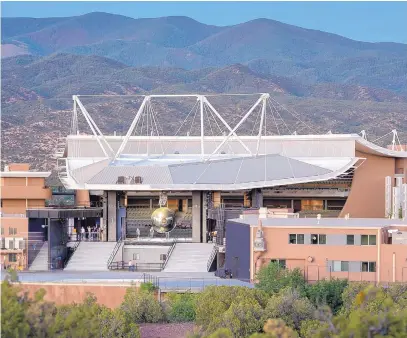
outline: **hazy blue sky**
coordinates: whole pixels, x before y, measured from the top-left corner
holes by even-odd
[[[2,2],[2,17],[48,17],[80,15],[94,11],[106,12],[125,15],[136,18],[157,17],[174,15],[189,16],[203,23],[223,26],[235,24],[262,17],[272,19],[307,28],[311,28],[338,34],[357,40],[374,42],[381,41],[390,41],[407,43],[407,2],[396,2],[385,1],[381,2]]]

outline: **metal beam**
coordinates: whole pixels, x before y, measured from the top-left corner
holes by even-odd
[[[260,140],[261,142],[262,129],[265,115],[266,109],[266,99],[263,99],[263,102],[261,114],[261,118],[260,123],[258,136],[256,150],[256,154],[257,156],[259,152]]]
[[[105,138],[103,134],[98,127],[91,116],[81,102],[77,96],[75,99],[75,101],[79,106],[80,109],[83,114],[88,116],[89,119],[94,126],[96,130],[99,134],[102,139],[107,146],[111,152],[111,155],[115,154],[112,148]]]
[[[233,134],[246,151],[252,155],[252,153],[250,150],[244,143],[240,138],[233,130],[230,126],[217,111],[205,97],[204,99],[206,104],[226,127],[230,132],[233,132]]]
[[[93,124],[91,122],[88,115],[84,113],[85,112],[81,109],[80,109],[88,124],[92,131],[92,132],[96,138],[97,141],[102,150],[106,157],[110,157],[109,156],[105,148],[104,148],[96,131]],[[73,99],[76,100],[80,108],[81,108],[80,100],[78,103],[78,100],[76,96],[73,96]]]
[[[214,154],[218,152],[221,148],[229,139],[232,134],[235,134],[235,131],[239,128],[241,124],[243,124],[246,119],[251,115],[254,110],[263,99],[267,99],[269,96],[269,94],[262,94],[261,96],[252,107],[240,121],[227,136],[221,143],[214,151],[212,154]]]
[[[130,137],[133,132],[136,125],[143,111],[146,104],[150,99],[150,96],[145,96],[143,101],[135,117],[132,122],[132,123],[127,132],[125,138],[119,148],[114,158],[115,161],[122,153],[124,149],[127,144]]]
[[[200,120],[201,136],[201,154],[203,160],[205,155],[204,148],[204,105],[203,107],[204,101],[204,96],[200,95],[198,99],[200,102],[200,116],[201,122]]]

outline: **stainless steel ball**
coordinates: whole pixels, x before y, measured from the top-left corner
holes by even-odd
[[[162,207],[157,209],[152,213],[151,218],[154,230],[159,233],[165,233],[169,232],[174,229],[176,224],[175,221],[175,212],[172,210],[166,207]]]

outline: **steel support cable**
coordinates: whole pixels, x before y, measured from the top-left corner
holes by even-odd
[[[393,133],[392,132],[392,131],[374,140],[370,141],[371,142],[373,143]]]
[[[289,126],[287,125],[282,117],[282,116],[278,111],[274,104],[268,99],[267,98],[267,102],[269,105],[271,110],[271,105],[275,110],[276,112],[279,116],[285,126],[290,134],[291,134],[291,130],[287,127]]]
[[[186,121],[196,106],[197,106],[198,102],[198,100],[187,115],[186,117],[181,124],[181,125],[176,132],[174,136],[177,136],[178,133],[181,129],[183,125]]]
[[[260,108],[254,124],[253,127],[251,134],[251,136],[253,136],[256,125],[258,120],[261,115],[262,109],[261,105]]]
[[[153,108],[152,104],[151,103],[151,108],[153,120],[155,126],[159,141],[160,141],[161,147],[163,154],[165,153],[164,146],[162,141],[160,137],[160,133],[158,129],[157,122],[158,118],[156,118],[156,113],[154,109]]]
[[[309,125],[303,121],[299,118],[299,113],[298,113],[294,111],[295,110],[291,111],[283,105],[281,104],[277,101],[270,97],[270,101],[271,99],[277,105],[282,108],[294,117],[304,125],[312,132],[313,132],[315,128],[313,128]],[[296,113],[293,113],[294,112]]]
[[[220,127],[216,118],[216,117],[212,111],[208,106],[207,108],[211,114],[211,115],[215,122],[220,132],[220,136],[224,135],[223,134],[223,130]],[[234,152],[229,143],[228,142],[228,147],[232,154],[234,154]]]
[[[195,121],[196,116],[199,110],[198,102],[198,100],[194,106],[195,108],[196,106],[196,108],[190,127],[188,131],[187,130],[187,135],[189,135],[191,134],[191,130]],[[185,152],[187,148],[187,144],[188,144],[187,140],[185,140],[183,150]],[[191,111],[192,113],[192,110]]]

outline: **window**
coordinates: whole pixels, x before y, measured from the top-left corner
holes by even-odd
[[[5,249],[5,238],[1,238],[1,249]]]
[[[133,260],[139,260],[140,258],[139,253],[134,253],[133,256]]]
[[[24,248],[24,240],[20,240],[19,243],[19,249],[23,250]]]
[[[160,260],[165,261],[167,257],[167,255],[165,254],[160,254]]]
[[[9,253],[11,254],[8,254],[8,261],[11,262],[17,262],[17,254],[13,253]]]
[[[324,234],[312,234],[311,237],[311,244],[326,244],[326,235]]]
[[[304,244],[304,234],[289,234],[289,244]]]
[[[361,235],[361,245],[376,245],[376,235]]]
[[[1,227],[1,235],[4,235],[4,229],[5,228]]]
[[[345,244],[350,245],[354,245],[354,235],[347,235],[347,243]]]
[[[332,271],[335,272],[345,272],[349,271],[349,262],[347,261],[333,261],[333,266]]]
[[[9,249],[14,249],[14,240],[10,240],[9,243]]]
[[[17,233],[17,228],[13,228],[9,227],[9,235],[16,235]]]
[[[271,259],[270,262],[273,263],[278,263],[280,267],[284,269],[286,266],[286,260],[282,259]]]
[[[362,262],[362,272],[376,272],[376,262]]]

